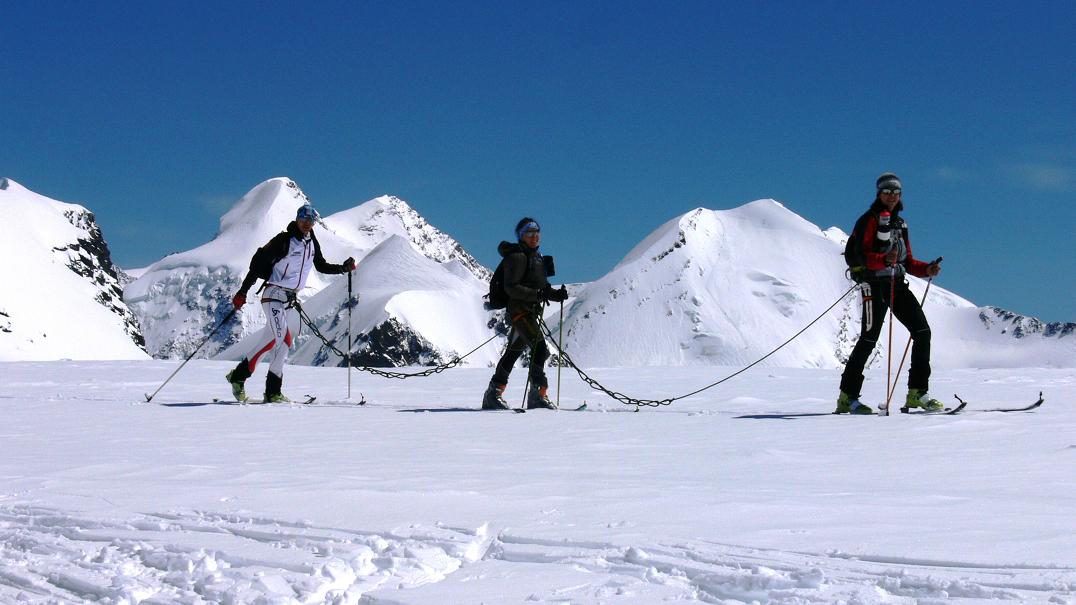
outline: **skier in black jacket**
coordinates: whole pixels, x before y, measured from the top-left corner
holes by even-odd
[[[238,309],[246,303],[246,293],[259,277],[266,280],[260,292],[262,305],[267,321],[262,337],[256,340],[252,349],[226,377],[237,400],[246,401],[245,380],[250,377],[262,355],[269,353],[270,365],[266,379],[264,403],[290,402],[281,392],[283,368],[292,339],[293,330],[297,333],[298,317],[293,302],[313,269],[325,274],[338,274],[355,270],[355,261],[350,257],[339,265],[326,263],[317,239],[313,232],[314,222],[319,219],[318,213],[309,203],[298,209],[295,220],[282,232],[256,251],[250,262],[250,269],[232,303]]]
[[[547,395],[548,383],[544,368],[549,352],[538,323],[543,302],[562,302],[568,298],[566,288],[553,289],[548,281],[545,263],[539,250],[540,226],[533,218],[525,217],[515,226],[518,243],[502,242],[497,248],[503,258],[504,290],[508,296],[507,315],[511,322],[507,348],[501,358],[483,398],[482,409],[510,409],[503,396],[512,367],[525,350],[532,349],[529,372],[530,387],[526,395],[526,408],[556,408]]]

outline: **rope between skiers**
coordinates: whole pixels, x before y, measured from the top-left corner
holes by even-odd
[[[820,320],[845,299],[860,284],[854,284],[821,313],[791,337],[758,359],[733,373],[717,381],[688,393],[679,396],[662,399],[644,399],[634,398],[606,387],[590,376],[576,364],[568,354],[556,344],[557,340],[541,316],[537,319],[545,336],[557,351],[559,362],[572,368],[587,385],[626,405],[653,407],[667,406],[677,401],[691,397],[722,384],[743,373],[762,362],[789,344]],[[494,335],[462,356],[456,356],[446,363],[418,372],[407,373],[384,370],[368,366],[354,366],[355,369],[386,378],[401,379],[430,376],[458,366],[468,357],[498,337],[498,333]],[[292,303],[296,309],[301,320],[322,343],[333,352],[342,358],[347,358],[347,353],[343,352],[319,330],[296,298]]]
[[[620,403],[627,405],[656,407],[668,405],[676,401],[691,397],[730,380],[762,362],[793,341],[820,320],[839,304],[854,290],[860,285],[858,283],[853,285],[824,311],[791,337],[759,359],[729,375],[713,383],[686,394],[674,397],[658,400],[633,398],[605,387],[588,375],[572,360],[570,356],[556,345],[557,340],[542,318],[539,316],[539,323],[547,338],[557,350],[559,357],[560,363],[565,363],[574,370],[584,382],[594,389],[602,392]]]
[[[401,379],[430,376],[460,365],[465,359],[498,337],[498,333],[493,336],[467,353],[461,356],[457,356],[445,363],[420,372],[407,373],[384,370],[368,366],[351,366],[357,370],[362,371],[386,378]],[[292,303],[296,309],[300,319],[323,344],[333,352],[342,358],[348,358],[348,354],[342,351],[320,332],[312,320],[296,298]]]

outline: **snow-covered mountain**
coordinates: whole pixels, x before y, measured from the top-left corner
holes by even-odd
[[[124,296],[139,318],[149,351],[156,357],[175,358],[187,356],[231,310],[230,298],[238,290],[253,252],[293,220],[296,208],[308,202],[308,198],[295,182],[287,178],[274,178],[261,183],[249,192],[221,219],[220,228],[213,240],[192,250],[171,255],[140,271],[140,276],[125,288]],[[429,258],[442,262],[455,259],[467,272],[480,277],[489,273],[453,240],[430,225],[404,201],[394,197],[384,196],[326,218],[315,231],[328,262],[340,262],[350,255],[360,260],[381,242],[395,235],[404,238],[412,248]],[[258,304],[248,304],[229,324],[223,327],[199,353],[200,357],[213,357],[265,324]],[[299,298],[306,300],[334,281],[344,280],[343,276],[326,276],[314,273]]]
[[[853,285],[844,276],[843,245],[848,235],[835,228],[824,231],[772,200],[759,200],[731,210],[717,211],[700,208],[668,221],[639,244],[606,276],[579,289],[565,314],[565,348],[578,363],[588,366],[709,364],[739,366],[758,359],[804,327]],[[1045,325],[989,307],[979,307],[935,284],[925,305],[932,328],[933,361],[936,365],[957,367],[1041,366],[1070,367],[1076,363],[1076,338],[1072,337],[1074,324]],[[767,360],[771,365],[798,367],[841,367],[859,335],[860,297],[854,291],[814,326]],[[894,338],[895,356],[901,355],[908,333],[898,323]],[[913,291],[921,297],[926,282],[910,277]],[[879,346],[874,359],[884,356],[884,348]]]
[[[60,202],[38,194],[7,178],[0,178],[0,203],[5,219],[0,225],[0,257],[7,260],[0,265],[0,283],[4,284],[0,302],[0,360],[101,359],[145,359],[144,342],[134,315],[123,301],[121,286],[106,243],[92,213],[83,206]]]
[[[410,241],[393,233],[365,256],[353,275],[354,306],[351,310],[353,365],[383,367],[439,364],[466,353],[495,334],[495,315],[483,309],[482,297],[488,290],[488,283],[476,276],[458,259],[439,264],[418,252]],[[348,294],[346,278],[335,281],[303,303],[303,309],[312,319],[320,332],[340,350],[347,351]],[[304,326],[288,359],[298,364],[340,366],[347,362],[330,350]],[[503,342],[503,337],[484,346],[467,359],[467,364],[490,365],[498,359]],[[239,359],[250,350],[260,334],[254,334],[219,355],[219,359]]]

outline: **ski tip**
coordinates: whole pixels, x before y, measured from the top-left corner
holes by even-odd
[[[587,405],[588,404],[584,403],[583,404],[577,407],[574,411],[583,411],[587,410]]]

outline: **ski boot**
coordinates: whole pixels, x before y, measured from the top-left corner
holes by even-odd
[[[248,397],[245,391],[245,381],[237,378],[236,376],[237,370],[234,369],[225,375],[231,387],[233,395],[238,402],[246,402]]]
[[[264,399],[264,403],[289,403],[292,401],[281,393],[282,377],[277,375],[270,371],[267,375],[266,380],[266,385]]]
[[[526,405],[527,409],[557,409],[556,405],[547,397],[547,387],[539,387],[532,384],[528,392],[526,399]]]
[[[921,408],[929,412],[936,412],[944,409],[944,404],[936,399],[931,398],[927,392],[910,388],[907,394],[905,404],[905,408],[909,409],[914,408]]]
[[[871,415],[875,413],[870,407],[860,402],[858,398],[852,398],[842,390],[837,401],[837,407],[833,414],[840,414],[847,413],[857,415]]]
[[[491,382],[483,396],[482,405],[482,410],[507,410],[511,408],[503,398],[503,395],[506,385],[498,385]]]

